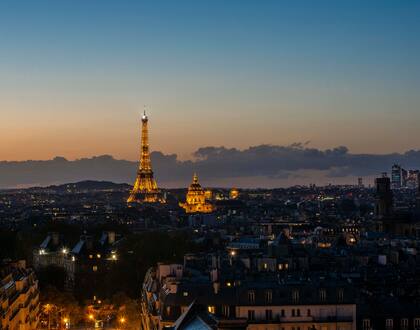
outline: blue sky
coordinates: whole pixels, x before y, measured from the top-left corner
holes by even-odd
[[[111,154],[119,158],[136,159],[138,151],[138,115],[145,103],[150,106],[152,148],[187,158],[198,147],[210,145],[244,148],[261,143],[285,145],[308,140],[314,147],[325,148],[346,145],[351,151],[371,153],[399,152],[418,147],[420,116],[419,104],[420,74],[420,1],[185,1],[0,1],[0,112],[3,119],[0,123],[0,151],[2,160],[47,159],[60,154],[70,159],[101,154]]]

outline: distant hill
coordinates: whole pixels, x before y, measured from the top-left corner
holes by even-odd
[[[128,190],[132,188],[129,184],[121,183],[115,183],[108,181],[99,181],[87,180],[73,183],[69,183],[60,185],[53,185],[43,188],[47,190],[62,191],[64,192],[70,190],[75,191],[73,190],[80,191],[94,191],[117,190]],[[34,189],[36,188],[31,188]]]

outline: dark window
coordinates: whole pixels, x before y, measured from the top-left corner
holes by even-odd
[[[344,300],[344,291],[343,289],[339,289],[338,292],[338,300],[339,302],[343,302]]]
[[[272,302],[272,292],[271,290],[267,290],[265,293],[265,297],[266,301],[267,304],[271,304]]]
[[[265,312],[266,316],[266,320],[272,320],[272,310],[266,310]]]
[[[248,300],[250,304],[254,304],[255,302],[255,292],[253,291],[248,291]]]
[[[325,302],[326,300],[326,291],[325,289],[321,289],[319,292],[319,297],[321,302]]]
[[[299,301],[299,290],[296,289],[292,291],[292,299],[293,303],[298,303]]]
[[[251,321],[255,320],[255,311],[253,310],[248,310],[248,320],[252,320]]]

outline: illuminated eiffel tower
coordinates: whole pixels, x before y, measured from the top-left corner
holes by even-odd
[[[149,203],[164,202],[164,199],[162,198],[156,182],[154,178],[152,169],[149,149],[148,132],[148,118],[145,110],[141,119],[142,123],[141,134],[141,138],[140,163],[137,172],[137,176],[133,187],[127,200],[127,203]]]

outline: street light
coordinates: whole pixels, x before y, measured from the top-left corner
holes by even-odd
[[[64,327],[67,329],[71,328],[70,327],[70,322],[69,318],[65,317],[63,319]]]

